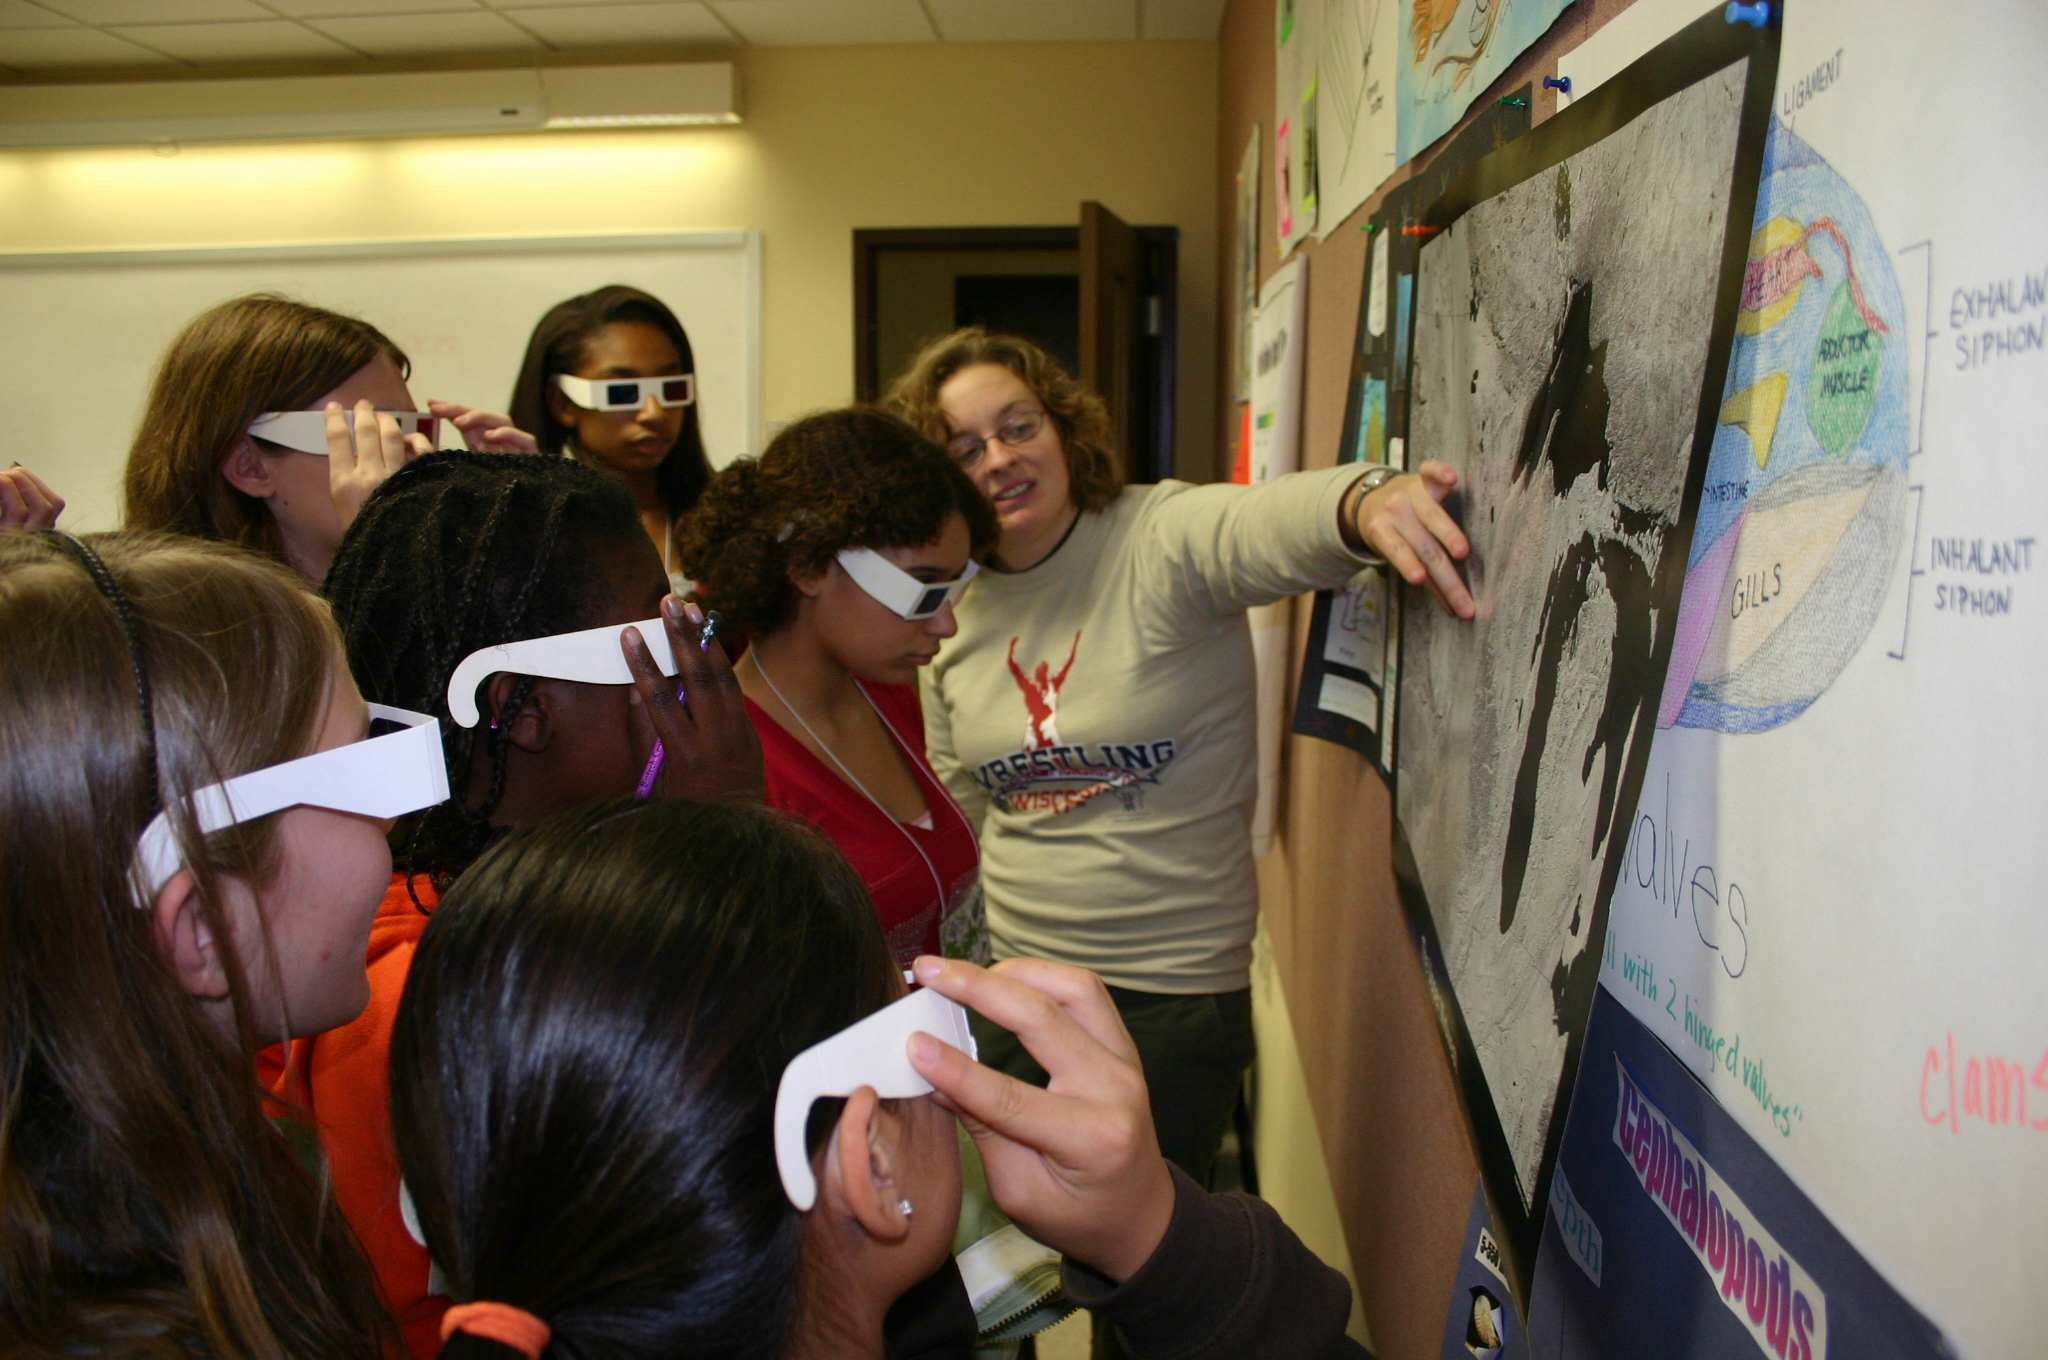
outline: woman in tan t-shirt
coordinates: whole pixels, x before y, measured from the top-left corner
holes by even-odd
[[[997,957],[1035,955],[1090,968],[1104,975],[1143,1058],[1163,1148],[1199,1182],[1206,1178],[1251,1053],[1248,962],[1258,903],[1248,827],[1255,793],[1254,674],[1245,608],[1341,584],[1376,555],[1463,618],[1473,605],[1456,567],[1468,544],[1440,503],[1457,478],[1439,462],[1408,475],[1352,466],[1298,474],[1259,486],[1124,486],[1101,403],[1030,342],[968,328],[929,345],[889,393],[886,404],[945,446],[995,506],[1001,534],[988,566],[958,603],[959,635],[945,642],[923,688],[930,758],[962,802],[980,814],[990,932]],[[1007,1034],[985,1032],[983,1055],[1018,1075],[1041,1075]]]

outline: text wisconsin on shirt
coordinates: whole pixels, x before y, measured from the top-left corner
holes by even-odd
[[[1082,633],[1078,630],[1063,664],[1055,672],[1047,659],[1028,669],[1016,659],[1019,638],[1012,636],[1008,654],[1008,667],[1024,698],[1027,720],[1024,742],[1017,752],[982,763],[972,774],[986,795],[1012,812],[1041,811],[1063,814],[1083,806],[1107,791],[1115,794],[1126,811],[1140,807],[1144,786],[1155,783],[1177,754],[1176,742],[1170,737],[1106,743],[1069,743],[1062,740],[1058,727],[1059,698],[1074,669]]]

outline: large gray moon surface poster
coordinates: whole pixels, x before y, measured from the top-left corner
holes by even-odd
[[[1532,1210],[1572,1038],[1599,965],[1602,873],[1632,804],[1623,806],[1625,773],[1651,740],[1678,580],[1670,579],[1713,337],[1748,64],[1740,60],[1662,100],[1590,146],[1467,209],[1420,252],[1410,424],[1410,458],[1438,457],[1457,470],[1477,621],[1461,623],[1414,595],[1403,612],[1396,805],[1449,981],[1500,1124],[1525,1210]]]

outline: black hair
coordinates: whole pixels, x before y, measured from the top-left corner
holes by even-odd
[[[878,920],[857,875],[827,839],[792,818],[755,805],[624,800],[575,808],[502,838],[452,887],[422,937],[397,1014],[391,1049],[391,1116],[398,1161],[430,1250],[458,1301],[506,1303],[543,1319],[561,1355],[781,1357],[797,1312],[800,1217],[785,1196],[775,1162],[772,1115],[781,1071],[796,1054],[888,1003],[899,988]],[[507,1354],[498,1344],[457,1332],[442,1353],[448,1360]],[[831,1126],[813,1115],[813,1151]]]
[[[637,288],[615,283],[558,303],[542,317],[531,336],[511,398],[511,419],[517,427],[534,433],[544,454],[561,455],[570,432],[551,411],[547,395],[555,377],[579,367],[589,341],[603,328],[618,323],[642,323],[661,331],[674,345],[685,373],[695,374],[693,352],[686,333],[672,311],[656,297]],[[681,433],[657,472],[658,496],[671,517],[679,518],[695,505],[712,473],[702,442],[698,402],[686,406]]]
[[[478,648],[587,628],[604,605],[603,547],[644,537],[629,494],[618,480],[568,460],[450,449],[421,457],[403,467],[372,495],[342,538],[323,588],[340,627],[351,671],[365,699],[440,717],[451,798],[403,821],[393,840],[402,870],[446,879],[464,869],[491,837],[490,815],[504,792],[510,721],[533,691],[534,679],[521,676],[501,710],[469,729],[452,722],[445,691],[456,665]],[[491,760],[491,784],[480,806],[466,803],[474,749],[481,737]]]
[[[798,591],[790,577],[824,573],[842,549],[920,546],[937,540],[950,516],[960,514],[969,529],[970,556],[979,558],[995,546],[999,528],[991,503],[943,449],[901,419],[874,408],[855,407],[807,415],[779,432],[758,459],[740,459],[715,474],[696,510],[677,527],[678,561],[705,599],[735,621],[760,633],[771,632],[794,616]]]

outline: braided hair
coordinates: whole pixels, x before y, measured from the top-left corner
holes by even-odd
[[[481,853],[493,835],[490,818],[505,790],[510,721],[531,695],[536,679],[520,676],[488,725],[465,728],[453,722],[446,703],[446,686],[457,664],[479,648],[587,628],[604,606],[603,546],[643,534],[629,494],[615,477],[558,458],[452,450],[419,457],[397,472],[367,502],[338,547],[323,588],[343,635],[349,665],[365,699],[439,717],[452,797],[403,821],[393,837],[399,867],[408,875],[428,873],[442,886]],[[467,802],[472,763],[480,740],[490,763],[490,784],[479,806]]]

